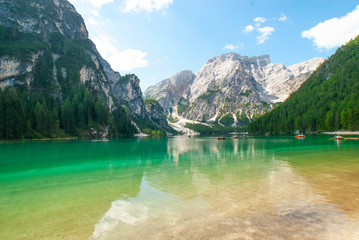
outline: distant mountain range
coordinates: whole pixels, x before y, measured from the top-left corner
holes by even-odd
[[[249,125],[248,130],[253,133],[262,133],[266,132],[275,133],[292,133],[297,130],[301,132],[307,132],[349,130],[359,130],[359,35],[356,39],[352,40],[347,44],[341,47],[313,73],[305,83],[282,104],[269,113],[266,114]]]
[[[252,57],[248,57],[233,53],[228,53],[209,59],[199,71],[194,74],[190,71],[183,71],[178,73],[171,78],[162,81],[146,89],[144,93],[145,98],[156,99],[168,114],[187,119],[199,122],[227,126],[240,127],[247,126],[249,122],[267,112],[271,111],[274,106],[288,98],[291,93],[295,92],[310,75],[324,60],[323,58],[316,58],[287,67],[282,64],[272,64],[268,55]]]

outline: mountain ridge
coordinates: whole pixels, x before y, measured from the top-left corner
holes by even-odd
[[[144,93],[146,98],[153,98],[159,102],[168,114],[172,113],[174,109],[177,109],[177,113],[183,117],[195,121],[221,124],[221,119],[225,116],[232,119],[231,121],[233,126],[244,126],[255,118],[272,109],[278,102],[282,102],[304,82],[309,76],[325,59],[320,58],[316,58],[287,67],[282,64],[277,64],[271,63],[269,55],[253,56],[255,57],[242,56],[235,53],[227,53],[209,59],[194,75],[191,71],[192,79],[189,77],[179,82],[178,77],[184,75],[184,72],[178,72],[172,78],[172,84],[168,79],[160,82],[146,89]],[[167,90],[170,87],[175,94],[171,96]],[[175,82],[181,84],[176,90]],[[187,83],[187,87],[182,86]]]

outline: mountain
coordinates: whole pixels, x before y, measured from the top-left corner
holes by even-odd
[[[194,79],[195,75],[189,70],[183,71],[177,73],[172,77],[147,88],[144,93],[145,98],[156,99],[166,112],[170,112],[170,109],[179,104],[179,102],[183,95],[187,95],[188,88],[192,83]]]
[[[341,47],[313,73],[305,83],[282,104],[269,113],[261,117],[249,125],[248,131],[255,133],[271,132],[274,133],[292,133],[297,130],[302,132],[307,131],[312,132],[325,130],[329,131],[346,130],[359,130],[359,50],[359,36],[345,45]]]
[[[44,37],[50,36],[49,33],[60,33],[67,38],[74,40],[75,39],[88,39],[88,32],[82,17],[78,14],[73,6],[67,0],[41,0],[37,1],[33,0],[1,0],[0,17],[0,21],[4,27],[17,27],[21,29],[21,31],[35,33]]]
[[[138,78],[134,75],[122,76],[113,70],[109,64],[103,59],[90,39],[84,22],[73,6],[66,0],[2,0],[0,4],[0,89],[0,123],[4,123],[0,128],[0,138],[10,139],[14,138],[51,137],[63,134],[79,136],[100,137],[107,135],[131,135],[139,130],[146,129],[150,132],[159,129],[162,135],[166,131],[172,131],[170,127],[164,123],[165,117],[162,113],[162,125],[152,120],[161,117],[158,112],[148,112],[143,100]],[[159,107],[155,111],[162,111]],[[44,115],[49,117],[40,117]]]
[[[249,122],[272,109],[277,104],[284,101],[292,92],[296,91],[299,87],[324,60],[321,58],[315,58],[305,62],[286,67],[282,64],[275,64],[271,63],[269,56],[265,55],[253,57],[242,56],[235,53],[228,53],[209,59],[199,71],[195,74],[189,71],[180,72],[171,78],[160,82],[155,85],[150,87],[144,92],[145,98],[152,98],[158,101],[167,113],[174,113],[176,117],[181,117],[199,122],[212,123],[224,126],[233,126],[242,127],[248,125]]]

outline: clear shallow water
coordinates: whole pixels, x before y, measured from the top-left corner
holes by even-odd
[[[325,136],[317,136],[299,140],[292,137],[249,138],[221,141],[211,138],[193,138],[179,137],[164,139],[121,139],[108,142],[74,141],[54,142],[16,142],[0,144],[0,239],[359,239],[359,141],[345,141],[338,143]]]

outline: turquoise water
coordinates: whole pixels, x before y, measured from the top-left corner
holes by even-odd
[[[333,141],[327,136],[314,136],[300,140],[290,137],[271,137],[267,138],[251,137],[220,141],[214,138],[192,137],[125,139],[112,140],[108,142],[76,141],[30,142],[12,142],[0,144],[0,239],[359,239],[359,141]]]

